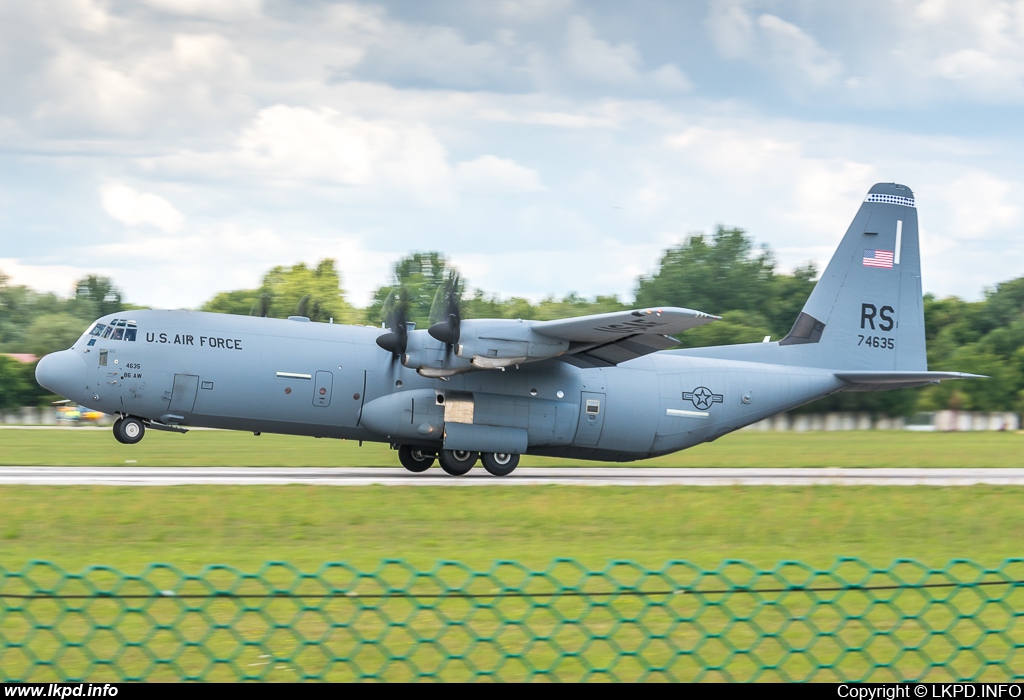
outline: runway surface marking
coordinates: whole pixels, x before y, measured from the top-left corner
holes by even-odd
[[[345,486],[384,485],[419,486],[515,486],[519,485],[720,486],[726,485],[771,486],[841,485],[856,486],[917,486],[1024,485],[1024,468],[951,468],[939,469],[905,468],[854,469],[838,468],[624,468],[620,467],[584,468],[520,468],[508,477],[494,477],[478,466],[464,477],[451,477],[436,467],[422,474],[414,474],[399,468],[281,468],[245,467],[226,468],[120,467],[0,467],[0,485],[95,485],[118,486],[219,485],[282,485],[295,484]]]

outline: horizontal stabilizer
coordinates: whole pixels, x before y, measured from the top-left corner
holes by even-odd
[[[932,384],[936,384],[944,380],[988,378],[986,376],[959,372],[919,371],[843,371],[834,373],[836,377],[852,385],[847,391],[868,391],[917,387]]]

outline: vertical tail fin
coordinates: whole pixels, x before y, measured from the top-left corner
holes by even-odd
[[[896,184],[877,184],[872,187],[789,334],[779,342],[797,364],[834,369],[892,371],[926,370],[926,359],[917,212],[913,193],[907,186]]]

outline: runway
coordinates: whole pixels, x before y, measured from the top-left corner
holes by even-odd
[[[0,467],[0,485],[172,486],[181,485],[287,485],[360,486],[375,485],[398,486],[510,486],[555,485],[590,486],[800,486],[823,485],[858,486],[969,486],[982,484],[1012,486],[1024,486],[1024,468],[883,469],[799,468],[630,468],[626,467],[578,468],[520,468],[508,477],[494,477],[478,466],[464,477],[452,477],[435,467],[424,473],[414,474],[399,468],[268,468],[78,467]]]

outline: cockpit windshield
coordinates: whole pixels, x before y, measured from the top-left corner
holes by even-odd
[[[89,344],[94,344],[97,338],[134,342],[137,337],[137,326],[136,321],[123,319],[112,319],[109,324],[98,323],[88,332],[91,337]]]

